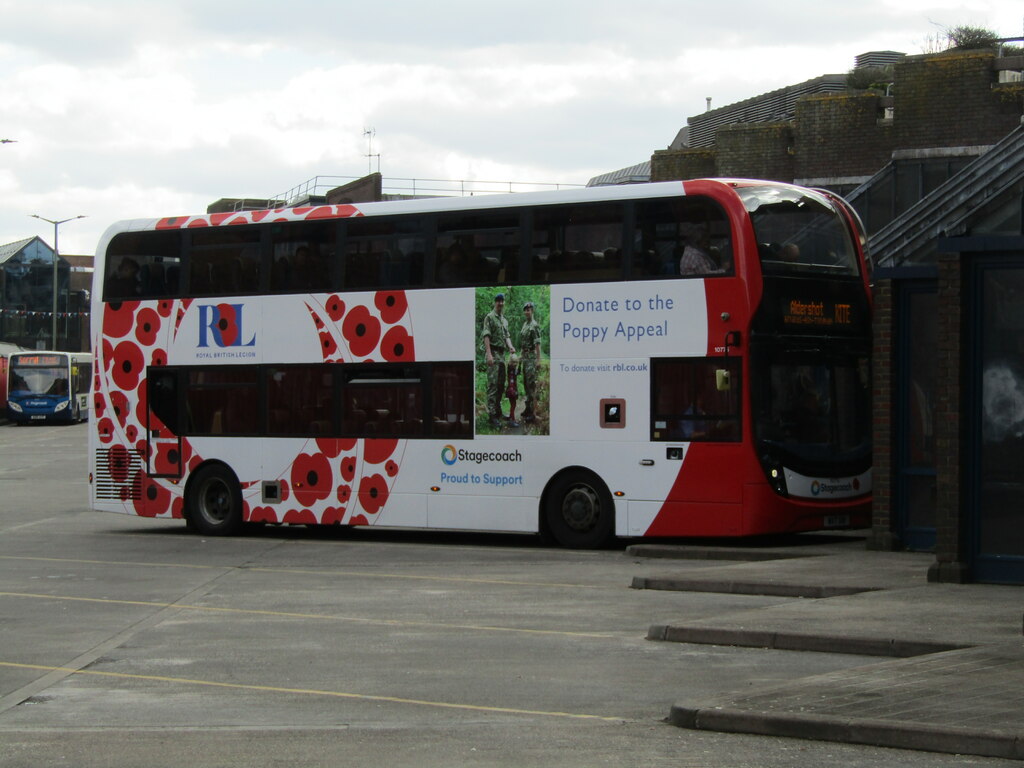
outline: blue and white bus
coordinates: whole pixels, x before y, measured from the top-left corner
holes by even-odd
[[[91,354],[53,351],[31,351],[11,354],[9,358],[7,397],[7,416],[13,423],[58,422],[76,423],[87,418],[89,409],[89,395],[92,373]]]

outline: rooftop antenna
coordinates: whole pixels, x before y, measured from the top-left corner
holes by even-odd
[[[377,158],[377,172],[380,173],[380,153],[373,153],[372,143],[375,136],[375,128],[370,128],[368,129],[364,129],[363,134],[367,139],[367,143],[368,145],[366,157],[368,158],[368,174],[373,174],[372,164],[373,158]]]

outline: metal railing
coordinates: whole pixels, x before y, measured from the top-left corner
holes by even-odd
[[[961,234],[969,216],[984,202],[996,198],[1024,176],[1024,125],[1013,130],[993,147],[871,236],[870,245],[878,263],[887,266],[896,266],[911,258],[929,242],[944,234],[951,235]]]
[[[469,196],[479,194],[511,193],[585,187],[584,184],[474,180],[457,180],[402,178],[383,178],[382,194],[413,197],[422,196]],[[331,190],[364,178],[357,176],[316,176],[299,185],[268,198],[277,204],[288,206],[327,194]]]

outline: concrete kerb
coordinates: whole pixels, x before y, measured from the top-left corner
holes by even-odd
[[[725,561],[746,562],[763,562],[786,559],[810,557],[821,557],[822,553],[785,551],[766,549],[729,548],[709,546],[692,546],[665,544],[638,544],[629,546],[623,551],[626,556],[643,558],[660,559]]]
[[[903,722],[897,723],[871,719],[845,718],[793,713],[767,713],[713,706],[698,708],[677,705],[671,708],[668,723],[688,729],[785,737],[957,754],[964,754],[1020,760],[1024,758],[1024,743],[1015,735],[993,730],[938,726]]]
[[[940,643],[928,638],[914,622],[897,622],[888,631],[903,637],[879,634],[882,624],[869,622],[868,632],[858,633],[858,623],[843,620],[845,606],[858,606],[861,616],[866,605],[876,605],[875,598],[842,600],[847,595],[905,590],[892,600],[876,602],[886,610],[898,610],[901,600],[913,600],[917,574],[904,567],[878,570],[879,560],[874,554],[822,548],[801,552],[775,550],[767,560],[850,553],[850,560],[823,560],[820,575],[812,561],[803,560],[804,566],[769,563],[755,567],[741,565],[721,572],[745,577],[717,579],[712,568],[680,578],[634,578],[634,589],[661,589],[802,598],[837,597],[838,601],[824,600],[814,615],[822,633],[786,631],[811,613],[804,611],[767,611],[748,617],[747,628],[733,619],[731,626],[651,624],[646,639],[654,641],[835,653],[902,659],[946,652],[981,653],[987,644],[977,634],[953,632]],[[828,687],[801,693],[798,685],[793,691],[780,691],[777,699],[763,696],[747,702],[744,694],[733,700],[679,703],[670,710],[668,723],[688,729],[773,736],[1019,760],[1024,760],[1024,738],[1010,710],[1000,711],[995,719],[973,718],[970,726],[940,706],[934,711],[913,705],[927,716],[915,720],[896,696],[890,718],[884,705],[857,710],[866,718],[816,705],[819,699],[828,696]],[[865,673],[865,696],[885,696],[884,675]],[[704,558],[668,548],[657,557],[687,559],[731,559],[727,557]],[[942,686],[935,679],[923,682],[920,694],[926,698]],[[908,675],[928,674],[929,667],[910,667]],[[996,601],[997,610],[1005,614],[1005,605]],[[942,669],[930,673],[941,678]],[[904,689],[902,697],[913,696]],[[892,662],[914,665],[918,662]]]
[[[876,638],[839,635],[821,635],[755,630],[663,625],[651,625],[646,639],[654,641],[759,648],[781,650],[848,654],[894,658],[906,658],[954,650],[961,650],[970,646],[893,638]]]
[[[630,588],[652,590],[708,592],[729,594],[817,599],[844,596],[880,590],[876,587],[841,587],[814,585],[788,584],[780,584],[718,580],[703,580],[657,577],[634,577]]]

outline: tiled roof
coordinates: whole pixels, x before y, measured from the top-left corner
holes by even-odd
[[[0,245],[0,263],[3,263],[19,252],[35,239],[35,237],[32,237],[6,244]]]

